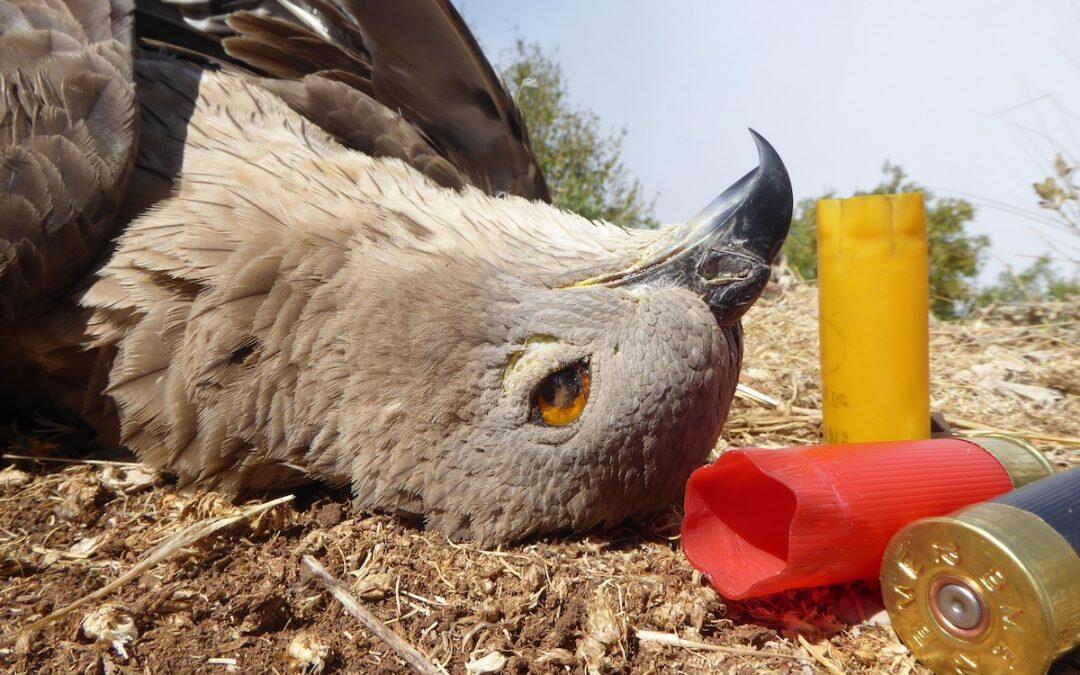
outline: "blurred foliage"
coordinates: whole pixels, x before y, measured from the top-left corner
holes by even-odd
[[[1074,182],[1076,167],[1068,163],[1062,155],[1058,153],[1054,162],[1054,176],[1047,177],[1044,181],[1032,185],[1039,200],[1039,206],[1054,212],[1061,225],[1060,229],[1072,239],[1070,248],[1075,250],[1080,241],[1080,191]]]
[[[1049,257],[1043,255],[1027,268],[1019,272],[1008,270],[999,275],[997,283],[981,292],[978,298],[979,304],[1021,304],[1047,300],[1067,300],[1080,295],[1080,280],[1075,277],[1069,279],[1056,268]]]
[[[999,275],[998,282],[983,293],[979,300],[985,303],[1023,303],[1044,300],[1065,300],[1080,297],[1080,265],[1075,257],[1080,251],[1080,190],[1075,182],[1076,167],[1070,164],[1060,152],[1055,158],[1053,166],[1054,175],[1033,185],[1039,206],[1054,213],[1058,225],[1049,233],[1052,239],[1043,238],[1061,257],[1056,261],[1072,267],[1071,278],[1047,255],[1038,258],[1026,269],[1015,273],[1011,268]]]
[[[790,267],[804,279],[813,280],[817,278],[816,221],[816,204],[821,199],[828,199],[836,197],[835,191],[828,191],[818,197],[801,199],[795,206],[791,226],[783,247],[782,252]]]
[[[979,272],[983,255],[989,244],[987,236],[970,234],[964,227],[974,219],[975,210],[971,203],[962,199],[936,197],[914,181],[909,180],[903,169],[886,161],[883,167],[884,179],[872,189],[856,191],[855,195],[880,194],[894,194],[904,192],[923,192],[925,200],[929,246],[929,280],[932,312],[940,318],[954,318],[967,312],[978,298],[973,281]],[[801,200],[797,205],[790,233],[784,247],[784,252],[790,265],[806,279],[815,279],[817,274],[816,229],[816,206],[818,199],[836,196],[832,191],[817,198]]]
[[[653,211],[655,199],[646,197],[638,180],[630,175],[622,162],[621,153],[625,130],[613,133],[602,131],[599,118],[592,112],[571,105],[562,70],[558,63],[537,45],[518,38],[501,69],[501,74],[522,112],[540,165],[543,170],[555,205],[590,219],[604,220],[626,227],[657,227]]]

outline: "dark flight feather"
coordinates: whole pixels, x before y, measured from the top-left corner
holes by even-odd
[[[398,0],[394,2],[368,2],[360,0],[266,0],[243,3],[172,3],[185,18],[196,40],[175,36],[175,21],[140,24],[140,37],[160,43],[174,42],[189,50],[205,43],[209,60],[225,60],[279,80],[297,80],[320,91],[303,93],[297,87],[266,83],[269,89],[288,92],[288,104],[352,149],[379,156],[402,158],[443,186],[469,183],[491,194],[506,193],[548,201],[549,195],[520,113],[457,12],[446,0]],[[164,14],[157,0],[139,0],[138,9],[156,17]],[[333,114],[305,102],[317,95]],[[324,84],[329,79],[349,86],[329,89]],[[402,120],[415,128],[415,133],[402,133]],[[358,106],[357,94],[371,99],[371,104]],[[446,162],[432,163],[432,153],[440,155]],[[401,138],[405,146],[393,147],[392,138]],[[364,117],[348,120],[349,111]],[[366,117],[374,110],[381,111],[374,119]],[[378,129],[381,122],[392,128]]]

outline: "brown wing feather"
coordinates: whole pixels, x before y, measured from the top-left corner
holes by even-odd
[[[136,32],[142,44],[152,47],[170,50],[178,55],[194,60],[202,59],[204,62],[215,63],[228,59],[221,45],[221,36],[196,28],[187,20],[187,16],[175,7],[166,5],[158,0],[137,0],[135,16]]]
[[[326,75],[333,75],[332,71],[318,75],[310,75],[299,81],[280,80],[268,82],[263,85],[279,96],[293,109],[317,124],[345,145],[376,157],[394,157],[408,163],[440,186],[458,189],[469,183],[459,170],[439,152],[419,129],[400,115],[346,83],[327,79]]]
[[[231,14],[227,20],[228,25],[242,37],[225,38],[224,43],[226,51],[236,58],[247,60],[234,52],[238,43],[258,43],[275,48],[280,58],[296,61],[292,68],[301,70],[306,74],[329,70],[341,70],[349,72],[370,82],[371,68],[365,54],[358,54],[327,41],[302,26],[280,19],[260,16],[250,12],[244,11]],[[292,77],[271,71],[267,71],[279,77]],[[370,86],[364,93],[371,93]]]
[[[112,232],[114,217],[133,163],[136,119],[132,69],[131,5],[125,0],[0,0],[0,201],[0,328],[12,321],[16,315],[68,290],[86,271]]]
[[[491,194],[506,192],[536,199],[550,200],[546,185],[534,155],[522,117],[459,14],[447,0],[339,0],[351,16],[355,17],[371,56],[376,98],[392,109],[399,110],[437,142],[451,159],[475,184]]]
[[[211,0],[196,5],[187,0],[180,7],[193,24],[223,31],[220,45],[231,60],[278,79],[299,81],[302,85],[268,84],[297,110],[350,147],[371,154],[401,158],[444,186],[471,184],[491,194],[504,192],[536,199],[550,199],[520,114],[458,13],[446,0],[241,0],[234,2]],[[167,42],[166,36],[141,31],[140,36]],[[155,5],[158,0],[139,0],[139,9]],[[329,87],[326,80],[338,81],[348,87]],[[412,125],[414,131],[404,132],[402,124]],[[309,103],[318,97],[320,106]]]

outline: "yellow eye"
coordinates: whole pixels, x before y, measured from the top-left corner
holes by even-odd
[[[541,422],[549,426],[565,426],[577,420],[584,408],[588,397],[590,384],[590,372],[586,363],[580,362],[546,376],[534,391],[532,405],[534,421]]]

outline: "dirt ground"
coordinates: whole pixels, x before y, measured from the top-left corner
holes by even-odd
[[[296,492],[294,500],[198,540],[109,594],[12,643],[0,644],[0,671],[21,673],[408,672],[407,667],[302,569],[301,556],[313,555],[384,623],[448,672],[554,672],[925,673],[887,626],[873,582],[794,592],[741,603],[722,601],[690,566],[679,551],[677,509],[612,532],[538,541],[493,551],[450,542],[417,524],[351,510],[348,493],[316,488]],[[170,480],[115,454],[87,458],[70,449],[27,438],[5,453],[70,459],[74,462],[0,459],[0,635],[13,632],[117,579],[157,545],[202,519],[245,509],[209,493],[179,494]],[[934,405],[961,430],[990,427],[1027,435],[1061,467],[1080,464],[1080,309],[1074,306],[1001,309],[959,324],[934,324],[932,331]],[[743,384],[750,388],[736,401],[720,447],[803,444],[817,439],[820,429],[814,287],[789,283],[773,290],[748,316]],[[721,651],[660,645],[649,630],[728,649]],[[1080,656],[1074,653],[1056,666],[1056,673],[1080,672]]]

